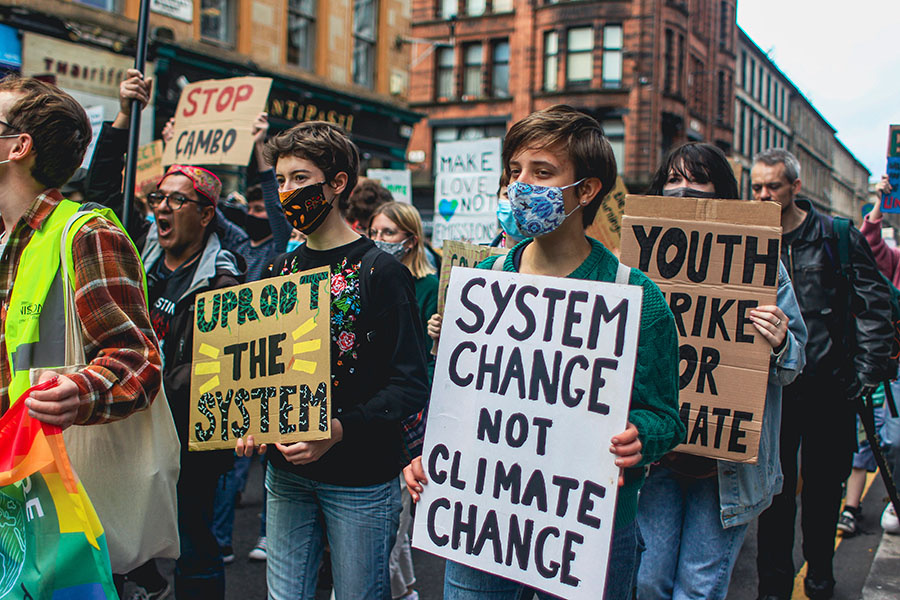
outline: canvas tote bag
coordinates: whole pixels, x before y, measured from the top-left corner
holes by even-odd
[[[176,486],[180,471],[180,444],[168,402],[161,384],[159,392],[149,408],[112,423],[69,427],[63,433],[66,447],[71,461],[91,499],[105,531],[113,573],[125,574],[154,558],[176,558],[181,554],[177,522]],[[66,368],[52,370],[63,373],[79,370],[86,364],[80,319],[76,311],[74,293],[69,277],[65,252],[67,235],[74,221],[84,216],[83,212],[73,216],[64,228],[61,246],[61,262],[66,298]],[[31,375],[32,382],[36,382],[42,370],[34,369]]]

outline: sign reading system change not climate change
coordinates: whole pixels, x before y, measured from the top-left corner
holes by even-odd
[[[776,305],[781,234],[779,205],[767,202],[627,196],[623,222],[621,261],[642,270],[660,287],[674,315],[680,343],[680,394],[681,417],[687,427],[687,442],[676,449],[681,452],[738,462],[756,463],[764,411],[771,347],[750,321],[750,311],[760,305]]]
[[[641,287],[457,267],[451,273],[422,459],[428,479],[417,510],[413,542],[418,549],[514,580],[570,600],[596,599],[603,594],[620,472],[609,449],[611,437],[625,430],[634,374],[641,309]]]
[[[318,269],[198,294],[195,307],[189,446],[191,450],[233,448],[237,439],[252,434],[258,443],[307,441],[330,438],[330,284],[329,269]]]

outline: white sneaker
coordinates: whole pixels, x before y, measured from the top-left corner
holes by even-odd
[[[900,521],[891,502],[889,502],[882,515],[881,522],[881,527],[886,533],[893,534],[900,534]]]
[[[264,561],[267,559],[267,543],[265,535],[258,538],[257,543],[248,555],[249,560]]]

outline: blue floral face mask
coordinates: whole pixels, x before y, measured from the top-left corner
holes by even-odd
[[[550,233],[558,228],[573,213],[579,209],[580,205],[566,215],[563,197],[563,190],[579,185],[584,179],[572,184],[560,187],[533,185],[518,181],[508,184],[507,191],[512,208],[512,213],[520,230],[525,236],[536,237]]]
[[[507,199],[500,198],[498,201],[497,217],[502,229],[507,235],[518,239],[522,239],[526,237],[520,230],[513,214],[511,202]]]

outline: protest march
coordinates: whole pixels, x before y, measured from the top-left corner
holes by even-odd
[[[776,63],[804,44],[838,75],[845,66],[815,42],[837,16],[813,26],[782,5],[799,40],[762,51],[764,9],[736,3],[467,2],[163,1],[50,0],[0,11],[0,599],[271,600],[765,600],[900,597],[900,504],[900,382],[900,127],[875,88],[846,91],[842,115],[810,73],[805,93]],[[879,44],[888,9],[863,8]],[[856,29],[849,25],[838,50],[853,50]],[[868,122],[851,125],[851,112],[870,112]]]

